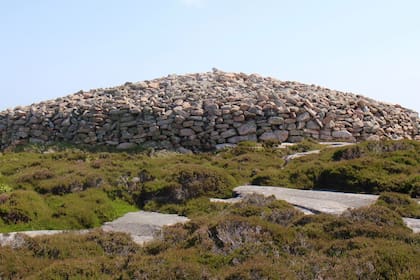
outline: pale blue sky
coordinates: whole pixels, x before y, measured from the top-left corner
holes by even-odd
[[[0,110],[18,105],[25,105],[70,94],[80,90],[118,85],[128,81],[134,82],[173,74],[210,71],[212,67],[227,71],[254,73],[270,76],[283,80],[291,80],[322,85],[330,88],[362,94],[379,100],[395,103],[420,111],[420,1],[411,0],[252,0],[60,0],[0,0]]]

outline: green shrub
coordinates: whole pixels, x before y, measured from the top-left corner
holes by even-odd
[[[371,205],[373,206],[349,210],[342,215],[342,217],[330,223],[324,225],[324,230],[333,234],[334,238],[341,238],[346,239],[361,236],[366,236],[371,238],[384,237],[388,237],[405,239],[412,232],[407,228],[406,228],[400,216],[391,210],[385,207],[376,205]]]
[[[384,206],[396,212],[403,217],[416,218],[420,218],[420,204],[414,200],[410,198],[410,196],[404,194],[394,193],[385,192],[380,195],[377,202],[378,205]]]
[[[8,185],[4,183],[0,183],[0,194],[5,193],[11,192],[13,189]]]
[[[31,276],[32,279],[48,280],[59,279],[102,279],[115,279],[115,276],[121,274],[121,271],[114,270],[114,273],[106,273],[106,271],[103,267],[104,265],[97,259],[92,260],[80,258],[81,259],[72,259],[64,261],[59,261],[51,263],[50,265]]]
[[[420,176],[418,175],[412,175],[408,181],[407,183],[408,187],[407,189],[411,190],[407,193],[413,198],[420,197]]]
[[[313,150],[316,150],[324,148],[324,146],[319,144],[318,142],[312,139],[304,139],[304,140],[294,145],[288,147],[289,153],[294,153],[305,152]]]
[[[270,279],[276,280],[285,279],[296,279],[296,274],[291,271],[287,264],[274,260],[269,259],[263,256],[257,255],[244,262],[240,264],[228,267],[223,274],[223,279],[230,280],[237,280]]]
[[[0,217],[3,221],[5,223],[11,227],[8,228],[13,229],[13,225],[18,224],[26,224],[31,222],[34,227],[42,227],[40,226],[48,227],[48,223],[51,213],[51,211],[48,206],[40,195],[32,191],[27,191],[19,190],[11,193],[8,199],[5,203],[0,205]]]
[[[77,229],[84,228],[90,228],[98,226],[104,222],[109,221],[117,217],[121,212],[118,213],[116,209],[114,209],[113,204],[105,193],[98,189],[91,189],[78,193],[68,194],[64,196],[52,196],[47,200],[53,211],[53,217],[63,228],[73,228]]]
[[[340,216],[321,214],[305,216],[286,203],[269,197],[251,196],[236,205],[211,203],[207,197],[230,196],[233,186],[251,181],[288,187],[311,188],[328,188],[336,190],[368,192],[395,191],[416,196],[420,185],[420,144],[412,141],[362,143],[352,147],[324,150],[319,154],[292,160],[286,167],[282,158],[287,151],[245,143],[236,148],[213,153],[182,155],[174,153],[95,153],[68,147],[44,153],[40,151],[16,153],[7,152],[0,157],[1,182],[15,189],[0,195],[0,230],[4,232],[27,229],[73,229],[98,226],[136,208],[130,204],[146,205],[144,209],[188,215],[190,223],[165,228],[160,239],[143,247],[136,246],[128,235],[102,232],[98,230],[82,235],[65,234],[33,238],[24,238],[23,243],[2,247],[0,251],[0,278],[11,279],[279,279],[418,279],[420,275],[419,238],[403,225],[401,215],[418,217],[417,208],[407,196],[388,192],[382,193],[376,205],[366,208],[351,210]],[[295,149],[301,151],[316,148],[303,143]]]
[[[86,237],[86,241],[91,241],[100,246],[100,247],[107,255],[114,256],[127,256],[132,254],[136,252],[140,247],[136,244],[135,244],[129,234],[121,233],[107,232],[99,231],[95,231],[91,233]]]
[[[332,158],[335,161],[348,160],[357,159],[361,157],[362,157],[363,153],[359,145],[354,147],[352,147],[341,149],[338,150],[333,153]]]
[[[181,203],[193,198],[196,198],[201,196],[210,197],[225,197],[231,195],[232,189],[236,186],[235,181],[230,175],[221,170],[210,167],[206,167],[195,165],[185,165],[183,166],[178,166],[178,171],[172,175],[170,183],[160,191],[159,190],[160,201]]]
[[[274,196],[266,197],[259,195],[249,195],[240,203],[231,206],[229,210],[232,214],[239,215],[245,217],[258,217],[266,221],[284,226],[287,226],[302,216],[302,213],[294,208],[289,204],[283,201],[277,200]]]

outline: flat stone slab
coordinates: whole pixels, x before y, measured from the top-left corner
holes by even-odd
[[[23,235],[26,236],[31,237],[31,238],[39,236],[52,235],[66,233],[74,233],[83,234],[89,232],[89,230],[35,230],[33,231],[26,231],[16,232],[4,233],[0,233],[0,246],[5,246],[20,247],[23,243],[24,242]]]
[[[420,233],[420,219],[408,218],[403,218],[403,220],[407,227],[408,227],[413,230],[414,233]]]
[[[362,207],[371,205],[371,204],[375,203],[378,197],[378,195],[345,193],[328,191],[324,191],[302,190],[278,187],[266,186],[258,186],[249,185],[245,186],[239,186],[233,190],[240,195],[238,196],[243,196],[255,193],[267,196],[273,195],[278,199],[284,200],[289,203],[298,207],[314,212],[319,212],[333,214],[340,214],[349,209]]]
[[[355,145],[357,143],[351,142],[320,142],[319,144],[327,146],[328,148],[332,148],[343,147]]]
[[[155,212],[137,211],[139,212],[131,212],[111,222],[106,223],[100,228],[106,232],[117,232],[128,233],[132,238],[135,243],[141,245],[154,239],[160,234],[163,227],[174,225],[178,223],[185,223],[189,221],[188,218],[172,214],[163,214]],[[84,234],[89,232],[91,230],[87,229],[85,230],[47,230],[27,231],[4,233],[0,233],[0,246],[6,246],[19,247],[24,241],[22,235],[30,237],[35,237],[45,235],[52,235],[66,233],[75,233]]]
[[[121,232],[130,234],[133,239],[133,241],[139,244],[143,244],[148,241],[153,240],[156,236],[160,234],[163,227],[168,226],[174,225],[178,223],[185,223],[189,221],[189,219],[175,214],[163,214],[155,212],[137,211],[139,212],[132,212],[128,213],[121,217],[111,222],[105,223],[101,228],[105,231],[117,232]]]
[[[286,162],[289,162],[291,160],[302,157],[314,154],[319,154],[320,152],[320,150],[314,150],[310,151],[297,153],[290,155],[289,155],[284,158]]]

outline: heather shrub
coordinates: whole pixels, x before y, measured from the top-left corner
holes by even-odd
[[[324,146],[319,144],[318,142],[312,139],[304,139],[304,140],[300,142],[295,145],[288,147],[289,153],[307,152],[308,151],[312,150],[316,150],[324,148]]]
[[[178,167],[178,171],[173,174],[168,185],[158,192],[159,198],[160,201],[181,203],[193,198],[196,198],[201,196],[212,197],[225,197],[230,195],[232,190],[235,186],[235,180],[228,174],[221,170],[209,167],[204,167],[196,165],[186,165]]]
[[[383,237],[406,239],[411,232],[412,231],[406,228],[400,216],[388,208],[381,206],[373,205],[373,206],[350,210],[342,214],[342,217],[332,222],[327,224],[323,227],[325,231],[331,233],[335,238],[346,239],[361,236],[366,236],[372,238]]]
[[[4,183],[0,183],[0,194],[11,192],[13,189],[8,185]]]
[[[20,225],[32,222],[35,225],[48,227],[48,222],[51,215],[51,211],[46,203],[40,195],[33,191],[18,190],[11,193],[6,201],[2,204],[0,204],[0,218],[6,225],[10,225],[11,230],[14,225]]]
[[[380,195],[377,202],[378,205],[384,206],[396,212],[400,215],[404,217],[416,218],[420,218],[420,204],[409,196],[404,194],[385,192]]]

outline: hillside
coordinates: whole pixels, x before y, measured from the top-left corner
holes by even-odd
[[[415,234],[404,224],[402,217],[420,218],[420,205],[410,197],[419,197],[420,145],[417,141],[397,141],[367,142],[354,146],[325,149],[315,142],[307,141],[281,150],[268,144],[263,146],[248,142],[241,143],[237,147],[216,152],[186,155],[170,152],[91,152],[74,147],[52,146],[25,146],[0,154],[0,232],[21,230],[94,228],[127,212],[138,209],[185,215],[192,221],[185,224],[167,228],[151,242],[140,248],[127,234],[106,232],[98,228],[84,234],[66,233],[52,236],[22,237],[15,245],[0,247],[0,276],[4,279],[262,279],[418,279],[420,236]],[[251,182],[255,184],[273,184],[302,189],[322,189],[381,194],[375,204],[335,215],[325,214],[305,215],[284,201],[278,201],[271,197],[251,196],[236,205],[213,203],[208,198],[229,198],[237,185]],[[287,155],[321,148],[321,153],[294,159],[286,164]]]
[[[293,82],[283,82],[271,78],[215,70],[209,73],[177,75],[105,89],[97,89],[39,103],[0,112],[0,279],[300,279],[420,279],[420,143],[418,114],[400,106],[383,103],[361,96]]]
[[[417,113],[399,106],[382,103],[362,96],[294,82],[284,82],[272,78],[240,73],[230,73],[214,70],[213,72],[182,75],[173,75],[153,80],[126,84],[117,87],[79,92],[65,97],[0,112],[0,141],[2,148],[21,143],[35,143],[42,144],[61,141],[77,144],[117,147],[121,149],[132,148],[137,146],[170,149],[201,151],[214,149],[217,145],[234,144],[243,141],[259,141],[298,142],[305,138],[310,138],[327,141],[336,140],[358,141],[368,139],[386,138],[391,139],[410,139],[419,138],[419,118]]]

